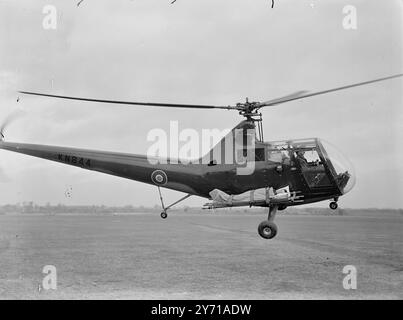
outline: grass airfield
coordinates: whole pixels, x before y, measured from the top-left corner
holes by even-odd
[[[273,240],[263,240],[257,233],[257,225],[266,218],[265,214],[204,213],[200,214],[170,214],[167,220],[160,219],[159,213],[110,215],[58,215],[8,214],[0,215],[0,299],[403,299],[403,215],[384,214],[382,210],[366,215],[364,211],[358,215],[349,215],[345,208],[343,215],[320,215],[278,214],[275,221],[279,228],[279,234]],[[41,285],[44,275],[41,271],[45,265],[54,265],[57,269],[57,290],[44,290]],[[343,289],[343,269],[344,265],[354,265],[357,270],[357,290],[347,290]]]

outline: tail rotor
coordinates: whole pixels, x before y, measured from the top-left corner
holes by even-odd
[[[5,137],[4,134],[5,129],[15,120],[19,117],[22,116],[23,112],[20,110],[16,111],[15,111],[8,115],[3,122],[0,127],[0,140],[3,141]]]

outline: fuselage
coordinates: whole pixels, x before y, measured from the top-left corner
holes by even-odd
[[[209,194],[213,189],[219,189],[229,194],[240,194],[246,191],[269,187],[276,189],[287,187],[303,196],[301,202],[287,204],[293,205],[324,200],[338,197],[351,189],[353,181],[353,172],[346,167],[337,172],[335,164],[326,152],[322,142],[318,139],[302,139],[290,141],[276,142],[256,142],[252,158],[247,156],[242,164],[233,160],[231,163],[217,162],[214,158],[214,148],[210,153],[208,160],[185,161],[161,158],[151,158],[144,155],[140,155],[100,151],[75,148],[19,143],[0,141],[0,149],[16,152],[82,168],[171,189],[207,198],[211,198]],[[297,152],[312,153],[305,163],[300,163]],[[239,169],[248,166],[253,169],[244,174],[240,174]],[[163,175],[163,179],[159,179],[158,174]]]

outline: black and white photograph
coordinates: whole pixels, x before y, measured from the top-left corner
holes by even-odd
[[[399,0],[113,0],[0,0],[0,300],[130,300],[151,301],[144,314],[151,318],[198,316],[252,316],[256,311],[252,301],[291,300],[402,300],[403,294],[403,2]]]

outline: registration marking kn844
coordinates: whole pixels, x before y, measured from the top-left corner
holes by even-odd
[[[62,162],[64,162],[68,164],[75,165],[83,167],[91,167],[91,161],[90,159],[76,156],[60,154],[58,154],[58,160]]]

